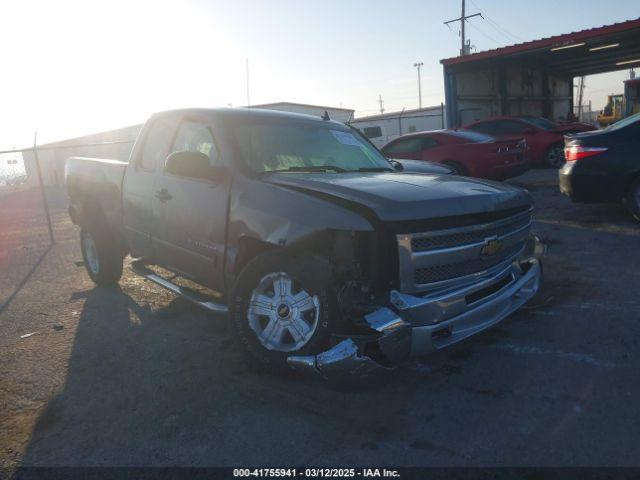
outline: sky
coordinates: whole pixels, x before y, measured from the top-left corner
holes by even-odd
[[[241,106],[247,104],[247,59],[249,75],[249,99],[252,104],[287,101],[354,108],[358,117],[379,112],[378,95],[382,96],[386,112],[418,107],[416,62],[423,62],[422,75],[423,106],[438,104],[444,100],[441,59],[457,55],[459,48],[458,25],[444,26],[443,22],[460,15],[460,0],[154,0],[92,0],[20,1],[4,0],[0,2],[2,65],[0,80],[0,149],[32,145],[36,129],[40,143],[141,123],[154,111],[185,107]],[[469,19],[467,33],[477,51],[640,17],[640,3],[636,0],[467,0],[467,13],[483,12],[485,18]],[[609,93],[620,92],[627,71],[587,78],[585,96],[601,109]]]

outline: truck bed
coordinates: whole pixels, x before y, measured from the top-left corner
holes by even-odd
[[[66,161],[65,172],[65,179],[70,199],[70,213],[74,223],[81,224],[84,215],[89,207],[89,203],[98,203],[105,215],[107,221],[119,230],[121,229],[122,215],[122,186],[127,163],[119,160],[82,157],[71,157]]]

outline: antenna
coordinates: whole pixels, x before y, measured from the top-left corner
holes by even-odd
[[[249,61],[247,57],[246,59],[246,89],[247,103],[247,107],[251,107],[250,98],[250,93],[249,72]]]
[[[380,114],[383,114],[384,112],[383,104],[383,100],[381,96],[381,94],[379,94],[379,100],[378,100],[380,107]]]

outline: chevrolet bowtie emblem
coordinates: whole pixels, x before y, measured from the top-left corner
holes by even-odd
[[[503,246],[502,241],[496,238],[489,238],[484,240],[485,241],[480,253],[481,253],[481,256],[492,256],[498,253],[502,250]]]

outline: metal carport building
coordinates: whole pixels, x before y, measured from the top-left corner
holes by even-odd
[[[565,34],[454,58],[442,60],[444,72],[446,111],[446,124],[448,128],[456,128],[476,120],[503,115],[535,115],[557,120],[565,119],[573,109],[573,86],[575,77],[631,68],[640,66],[640,18],[611,25]]]

